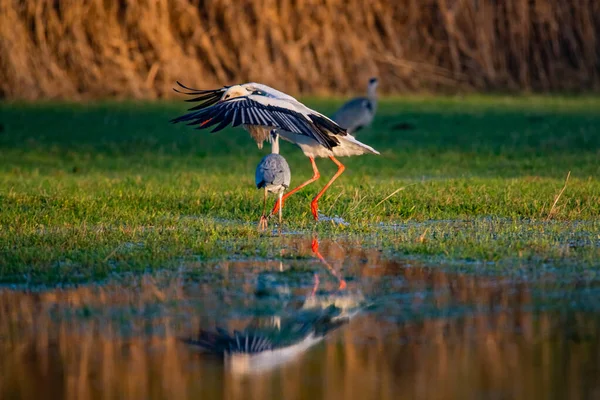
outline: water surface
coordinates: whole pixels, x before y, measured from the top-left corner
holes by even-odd
[[[182,264],[178,271],[166,271],[140,276],[120,276],[103,283],[67,288],[0,289],[0,399],[72,398],[77,399],[151,398],[285,399],[393,399],[410,398],[457,399],[480,398],[507,399],[600,398],[600,287],[595,275],[577,276],[561,270],[541,271],[535,277],[465,274],[445,265],[424,265],[416,261],[386,257],[376,248],[362,249],[359,242],[320,242],[318,249],[311,238],[291,237],[276,242],[281,248],[279,260],[246,260]],[[241,329],[254,321],[291,315],[312,300],[350,299],[360,302],[360,312],[312,346],[282,364],[259,372],[231,366],[223,357],[202,353],[181,340],[195,337],[200,329]]]

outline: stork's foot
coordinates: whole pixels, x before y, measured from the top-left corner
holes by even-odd
[[[346,281],[344,279],[340,279],[340,284],[338,288],[338,290],[342,291],[342,290],[346,289],[347,285]]]
[[[258,228],[259,231],[264,231],[267,229],[268,225],[268,218],[264,215],[262,215],[259,221]]]

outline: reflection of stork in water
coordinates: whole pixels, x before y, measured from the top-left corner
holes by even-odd
[[[256,373],[265,371],[292,360],[314,345],[321,341],[327,334],[348,322],[349,318],[340,308],[331,305],[325,308],[315,307],[302,309],[284,316],[257,317],[245,328],[241,331],[235,331],[231,334],[225,330],[218,328],[213,332],[201,330],[197,338],[185,340],[188,344],[196,346],[207,352],[223,356],[227,367],[233,372],[244,373]]]
[[[327,268],[333,276],[334,276],[339,280],[340,284],[338,290],[344,290],[347,286],[346,282],[343,278],[340,273],[339,273],[332,267],[330,263],[325,260],[325,259],[321,254],[319,250],[319,243],[317,239],[313,238],[311,246],[312,251]],[[313,290],[313,295],[315,294],[318,286],[319,281],[318,279],[318,275],[315,275],[315,287]]]
[[[318,279],[316,279],[314,287],[301,306],[293,310],[276,315],[254,318],[251,323],[242,330],[231,333],[221,328],[211,331],[201,329],[197,337],[183,340],[187,344],[192,345],[206,352],[223,356],[227,367],[234,373],[260,373],[292,360],[322,340],[329,333],[349,322],[360,310],[364,305],[364,297],[361,292],[351,293],[347,292],[322,295],[317,295]],[[318,251],[318,243],[314,239],[312,249],[319,258],[340,281],[340,289],[346,288],[346,283],[325,260]],[[288,292],[275,285],[275,295],[281,298],[282,303],[287,304],[289,299]],[[276,284],[271,276],[266,276],[259,280],[259,286],[272,286]],[[267,291],[263,288],[256,287],[262,293]]]
[[[234,373],[260,373],[290,361],[299,356],[305,351],[322,340],[329,333],[349,322],[358,312],[362,306],[364,298],[360,293],[352,295],[313,296],[309,296],[300,309],[283,315],[277,315],[266,317],[257,317],[241,331],[230,333],[224,329],[218,328],[214,331],[201,330],[196,338],[184,339],[184,342],[206,352],[223,356],[227,367]]]

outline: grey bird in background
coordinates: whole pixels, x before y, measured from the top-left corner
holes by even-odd
[[[263,230],[267,229],[266,204],[268,193],[273,193],[278,195],[280,204],[283,196],[283,192],[289,187],[291,179],[291,172],[288,164],[284,157],[279,154],[279,135],[277,129],[271,129],[271,140],[272,152],[264,157],[257,166],[255,174],[255,182],[258,189],[264,189],[263,212],[259,224],[259,229]],[[279,220],[280,226],[282,221],[282,207],[279,207]]]
[[[353,134],[359,130],[370,125],[374,118],[377,106],[377,95],[376,91],[378,84],[378,79],[374,77],[369,80],[367,93],[367,97],[361,97],[355,98],[347,102],[334,114],[332,118],[337,124],[346,129],[349,134]]]

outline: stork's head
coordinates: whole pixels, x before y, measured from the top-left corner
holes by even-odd
[[[242,85],[234,85],[227,89],[220,100],[223,101],[233,98],[250,95],[252,93]]]

